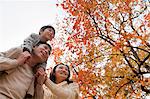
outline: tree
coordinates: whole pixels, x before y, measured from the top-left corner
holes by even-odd
[[[150,1],[146,0],[62,0],[64,1],[60,4],[62,7],[69,15],[64,21],[64,32],[69,36],[64,45],[64,48],[60,51],[54,53],[56,63],[57,62],[61,62],[61,59],[65,58],[65,62],[70,64],[74,70],[74,78],[80,85],[81,95],[84,99],[86,97],[95,99],[96,98],[126,98],[124,97],[133,98],[141,98],[145,94],[150,94],[150,79],[143,76],[146,74],[150,74],[150,17],[149,8]],[[59,52],[61,57],[57,57]]]

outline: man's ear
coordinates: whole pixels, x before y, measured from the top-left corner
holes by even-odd
[[[39,45],[35,45],[34,47],[33,45],[33,49],[37,48]]]
[[[42,28],[39,32],[40,36],[43,32],[43,31]]]
[[[32,52],[33,54],[36,47],[37,49],[37,46],[35,46],[32,48]]]
[[[35,49],[35,47],[33,47],[32,50],[33,52]]]

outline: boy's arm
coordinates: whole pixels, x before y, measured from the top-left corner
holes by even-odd
[[[40,42],[40,36],[38,34],[32,33],[30,36],[25,39],[23,45],[22,44],[23,50],[24,51],[28,51],[30,54],[32,52],[32,48],[39,42]]]

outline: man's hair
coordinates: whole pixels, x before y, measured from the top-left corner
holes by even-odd
[[[53,29],[54,33],[55,36],[55,31],[54,27],[50,25],[47,25],[42,27],[41,28],[39,32],[40,35],[42,31],[43,32],[45,29],[49,28]]]

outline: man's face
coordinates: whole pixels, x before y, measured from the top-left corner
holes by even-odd
[[[34,53],[37,57],[39,60],[39,62],[46,62],[49,56],[51,50],[50,49],[48,46],[49,45],[44,44],[40,44],[40,45],[35,47],[34,49]]]

